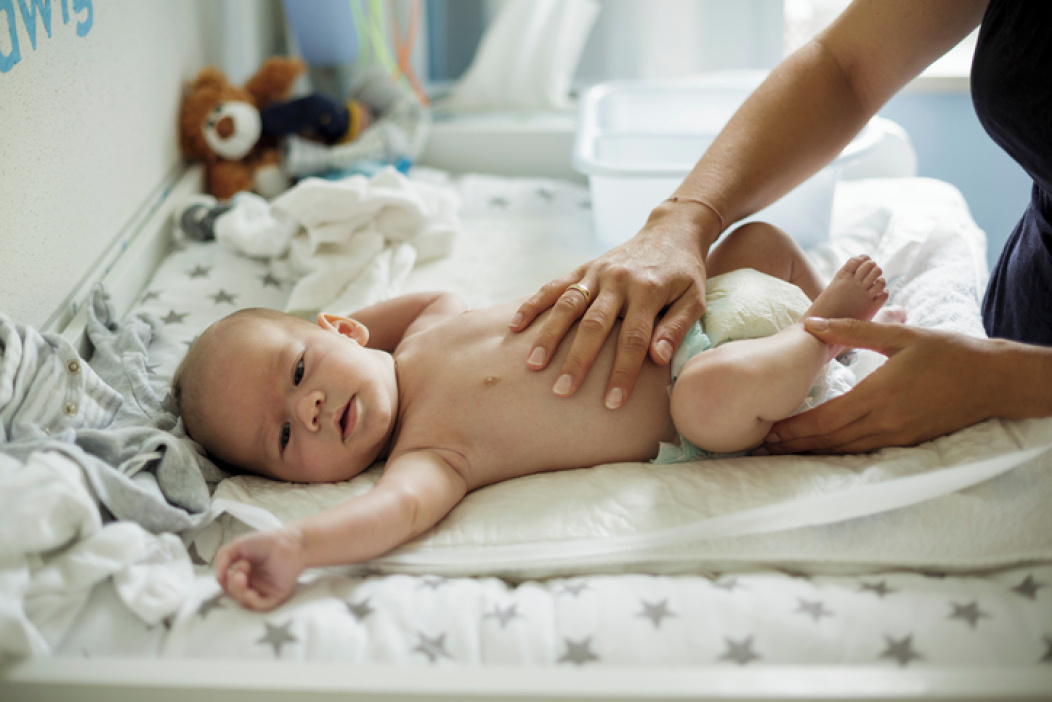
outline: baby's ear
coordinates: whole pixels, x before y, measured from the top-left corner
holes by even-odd
[[[367,343],[369,338],[369,332],[367,327],[359,321],[350,318],[329,313],[318,313],[317,320],[318,325],[324,329],[334,332],[347,337],[355,341],[360,345],[364,347]]]

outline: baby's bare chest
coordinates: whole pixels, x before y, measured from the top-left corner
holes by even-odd
[[[481,484],[535,472],[581,467],[616,461],[643,460],[654,455],[659,441],[672,439],[667,392],[669,370],[647,363],[630,401],[618,411],[607,410],[601,403],[613,358],[613,340],[607,343],[582,387],[570,398],[559,398],[552,390],[569,346],[566,342],[546,369],[532,372],[525,363],[540,325],[519,334],[509,333],[507,325],[515,306],[475,311],[407,340],[397,355],[402,407],[399,447],[439,447],[462,454]]]

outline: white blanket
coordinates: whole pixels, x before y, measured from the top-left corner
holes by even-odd
[[[888,566],[975,568],[1052,558],[1052,420],[1020,423],[988,422],[912,449],[889,449],[869,455],[843,457],[745,457],[676,466],[621,464],[544,475],[534,475],[479,490],[470,495],[435,529],[391,555],[357,569],[449,574],[510,573],[519,576],[641,569],[661,573],[702,566],[790,564],[799,570]],[[983,233],[973,223],[958,192],[947,184],[920,179],[842,185],[833,241],[812,253],[827,275],[848,256],[866,250],[886,268],[892,303],[906,306],[910,323],[982,335],[978,304],[986,282]],[[379,477],[380,466],[342,485],[281,485],[260,478],[240,477],[222,483],[216,496],[265,508],[275,518],[253,526],[275,525],[311,513],[368,490]],[[424,278],[447,280],[447,288],[469,277],[457,265],[472,266],[476,257],[508,276],[500,241],[464,232],[472,244],[468,264],[446,261],[422,274]],[[872,352],[861,354],[853,367],[860,376],[880,363]],[[529,272],[532,260],[516,247],[514,264]],[[476,305],[488,303],[473,287],[464,290]],[[238,532],[208,536],[213,544]]]
[[[311,317],[321,310],[348,312],[384,299],[400,286],[415,264],[448,255],[459,226],[457,215],[458,203],[451,189],[411,182],[394,168],[386,168],[370,178],[360,174],[336,181],[308,177],[270,203],[248,192],[237,196],[231,209],[216,219],[216,239],[244,255],[271,258],[277,276],[295,282],[284,311]]]

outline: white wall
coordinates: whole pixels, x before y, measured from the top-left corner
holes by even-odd
[[[3,263],[0,278],[0,309],[17,321],[41,326],[90,269],[148,196],[169,178],[179,163],[174,121],[183,83],[205,63],[203,40],[207,32],[203,2],[165,2],[155,0],[0,0],[0,157],[0,249]]]
[[[183,168],[177,145],[176,118],[183,87],[205,63],[234,64],[232,74],[270,50],[260,39],[259,25],[237,28],[251,43],[245,47],[221,38],[225,17],[245,18],[244,7],[272,10],[273,3],[237,0],[0,0],[0,310],[17,321],[43,327],[136,217]]]
[[[576,76],[576,83],[585,86],[608,80],[681,77],[715,70],[773,67],[782,56],[782,0],[600,0],[600,12],[585,47]]]

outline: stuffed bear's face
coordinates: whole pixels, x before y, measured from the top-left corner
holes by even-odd
[[[259,140],[261,133],[261,121],[259,111],[249,102],[231,100],[218,103],[209,115],[202,127],[203,138],[210,148],[221,158],[236,161],[245,157]]]

